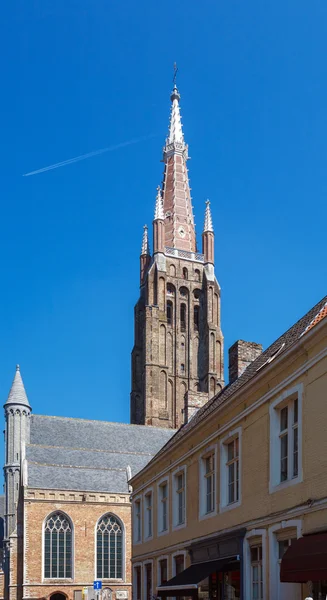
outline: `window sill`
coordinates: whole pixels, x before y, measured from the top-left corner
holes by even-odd
[[[291,486],[301,483],[303,481],[303,477],[301,473],[298,477],[287,480],[280,483],[272,483],[274,484],[269,483],[269,492],[270,494],[281,490],[286,489]]]
[[[65,578],[66,577],[55,578],[51,577],[47,578],[48,577],[43,577],[43,582],[46,583],[57,582],[55,583],[62,582],[67,582],[72,583],[74,582],[74,578],[69,577]]]
[[[225,505],[221,505],[219,509],[220,514],[221,513],[226,512],[233,509],[241,506],[241,500],[238,500],[238,501]]]
[[[158,531],[157,536],[158,534],[158,537],[166,535],[169,533],[169,529],[165,529],[167,530]]]
[[[179,530],[185,528],[186,526],[186,520],[184,523],[173,525],[172,530],[173,531]]]
[[[202,520],[209,519],[215,516],[217,516],[217,509],[213,510],[215,511],[211,511],[207,513],[200,513],[199,516],[199,521]]]

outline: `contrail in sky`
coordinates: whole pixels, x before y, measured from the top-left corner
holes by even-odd
[[[137,138],[124,142],[104,148],[100,149],[60,162],[33,171],[22,175],[26,177],[42,173],[84,160],[104,153],[116,150],[120,148],[135,144],[149,139],[154,137],[154,133],[149,135]]]

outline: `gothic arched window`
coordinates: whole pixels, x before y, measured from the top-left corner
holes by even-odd
[[[45,523],[44,532],[44,578],[72,578],[72,526],[71,522],[65,514],[60,512],[55,512],[48,517]]]
[[[187,280],[188,278],[188,272],[187,268],[184,267],[182,271],[182,273],[183,279]]]
[[[97,530],[96,534],[97,538],[97,579],[122,579],[123,575],[123,531],[121,522],[114,515],[108,514],[100,519],[97,526]]]
[[[195,280],[199,282],[200,282],[201,278],[201,275],[199,270],[197,269],[195,269]]]

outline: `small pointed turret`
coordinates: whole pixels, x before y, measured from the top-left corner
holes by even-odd
[[[155,220],[159,219],[164,220],[164,213],[162,196],[160,186],[158,186],[157,191],[156,202],[155,207],[154,220]]]
[[[205,263],[209,263],[214,264],[214,232],[213,228],[212,219],[209,200],[207,200],[206,203],[204,227],[202,235],[202,251],[204,255],[204,259]]]
[[[20,371],[19,365],[16,366],[16,371],[14,379],[9,393],[8,398],[4,406],[7,406],[12,404],[25,406],[31,408],[28,400],[23,382]]]
[[[149,265],[151,260],[149,243],[148,236],[148,228],[145,224],[143,228],[144,229],[143,234],[141,251],[140,260],[140,280],[141,286],[144,282],[145,276]]]
[[[212,215],[211,216],[210,202],[208,199],[206,202],[205,216],[203,233],[208,232],[213,232]]]
[[[143,229],[144,229],[142,241],[141,254],[141,256],[150,255],[149,241],[148,238],[148,229],[147,225],[144,225]]]
[[[155,206],[155,210],[153,224],[153,239],[154,255],[164,254],[165,250],[165,228],[164,213],[162,193],[159,185],[158,187]]]

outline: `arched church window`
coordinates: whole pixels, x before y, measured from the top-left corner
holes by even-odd
[[[168,283],[167,286],[167,295],[172,296],[175,294],[175,287],[170,283]]]
[[[186,331],[186,306],[183,302],[180,307],[180,327],[181,331]]]
[[[199,329],[199,307],[200,306],[196,305],[194,307],[194,328],[197,332]]]
[[[187,280],[188,278],[188,272],[187,268],[184,267],[182,271],[182,275],[183,279]]]
[[[96,534],[97,538],[97,579],[122,579],[123,575],[123,532],[122,525],[118,518],[111,514],[107,514],[100,519],[97,526],[97,530]]]
[[[59,512],[55,512],[48,517],[45,523],[44,532],[44,574],[45,578],[72,578],[72,524],[68,517],[63,513]]]
[[[195,289],[193,293],[194,294],[194,298],[197,300],[200,299],[201,294],[201,290],[199,289]]]
[[[181,287],[179,291],[180,291],[180,295],[184,298],[187,298],[188,293],[188,289],[187,288],[183,286],[184,287]]]
[[[168,325],[172,325],[173,319],[173,305],[171,301],[169,299],[167,302],[166,312],[167,316],[167,323]]]
[[[200,282],[201,278],[200,270],[199,269],[195,269],[195,280],[199,282]]]

